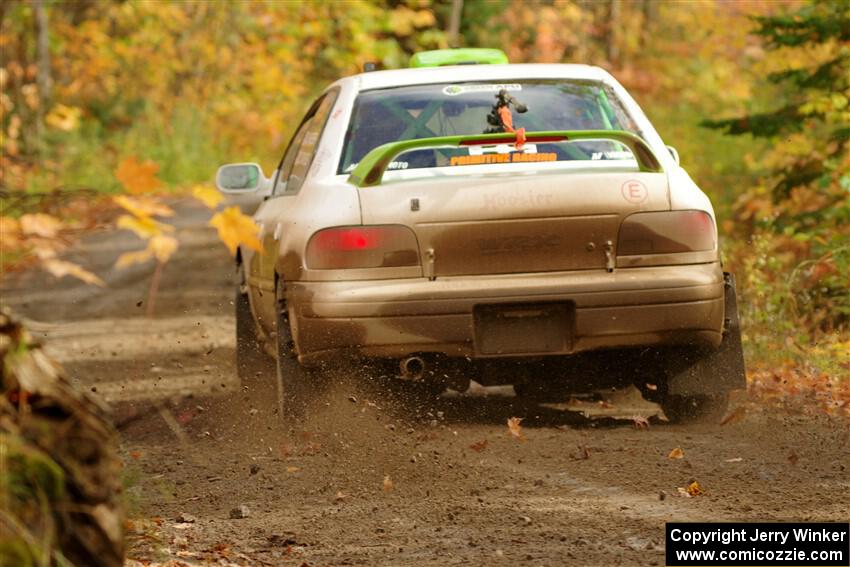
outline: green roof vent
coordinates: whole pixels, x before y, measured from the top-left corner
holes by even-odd
[[[493,64],[508,64],[509,60],[504,52],[498,49],[486,48],[462,48],[458,49],[445,49],[419,52],[413,55],[410,60],[410,67],[416,68],[423,67],[434,67],[450,65]]]

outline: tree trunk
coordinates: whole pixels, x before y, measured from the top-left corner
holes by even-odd
[[[448,33],[448,42],[450,47],[458,47],[464,0],[452,0],[452,9],[450,17]]]
[[[37,60],[37,83],[39,95],[39,102],[36,119],[37,144],[40,155],[44,149],[44,120],[46,112],[52,93],[52,78],[50,66],[49,39],[49,21],[46,7],[43,0],[33,0],[37,40],[36,46]]]
[[[616,66],[619,61],[620,55],[620,48],[621,6],[621,0],[609,0],[609,15],[607,57],[612,66]]]
[[[657,14],[656,0],[643,0],[642,8],[643,16],[643,24],[640,39],[642,47],[648,44],[651,38],[652,30]]]

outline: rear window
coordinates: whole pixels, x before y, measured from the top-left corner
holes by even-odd
[[[357,96],[347,133],[338,173],[349,173],[369,151],[385,143],[411,139],[487,133],[493,125],[487,121],[499,91],[504,90],[528,109],[523,114],[512,108],[514,128],[525,128],[527,132],[558,130],[622,130],[639,133],[633,121],[611,88],[600,82],[523,80],[506,83],[477,82],[422,85],[365,91]],[[568,143],[527,144],[524,153],[541,153],[541,161],[620,159],[633,159],[627,147],[612,141],[596,140]],[[481,152],[480,148],[441,148],[409,151],[398,156],[388,169],[413,169],[457,165],[471,162],[459,157]]]

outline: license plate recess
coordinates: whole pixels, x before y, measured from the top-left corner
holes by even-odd
[[[479,305],[474,308],[474,322],[476,351],[483,355],[538,354],[569,352],[571,345],[575,306],[571,303],[544,303],[542,304],[513,304]]]

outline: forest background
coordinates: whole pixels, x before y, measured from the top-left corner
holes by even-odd
[[[609,70],[631,91],[668,144],[678,148],[684,166],[716,205],[726,269],[737,273],[748,365],[758,381],[805,389],[825,380],[850,387],[850,163],[847,145],[850,123],[850,0],[742,0],[738,1],[584,0],[366,0],[305,2],[53,0],[10,0],[0,6],[0,274],[45,258],[57,274],[75,272],[44,253],[37,239],[79,229],[93,204],[111,202],[124,191],[178,195],[209,184],[219,163],[256,161],[271,172],[296,125],[316,94],[338,77],[359,72],[367,61],[384,68],[404,67],[414,51],[455,46],[498,47],[514,62],[566,62],[596,64]]]

